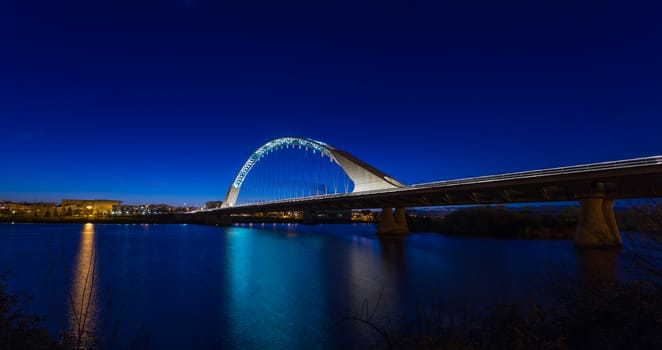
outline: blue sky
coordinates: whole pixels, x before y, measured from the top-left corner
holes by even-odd
[[[271,139],[284,136],[302,136],[317,139],[350,152],[405,183],[413,183],[662,154],[662,25],[660,9],[638,1],[483,1],[276,2],[272,1],[51,1],[11,0],[0,3],[0,138],[3,146],[0,161],[0,200],[59,200],[64,197],[109,198],[131,202],[199,203],[223,198],[237,171],[254,150]]]

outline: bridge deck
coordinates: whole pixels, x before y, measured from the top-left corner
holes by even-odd
[[[642,158],[510,173],[417,184],[401,188],[319,196],[266,202],[212,210],[218,213],[241,213],[274,211],[375,208],[384,207],[407,207],[478,204],[530,202],[565,201],[590,196],[605,196],[611,198],[638,198],[662,196],[662,155]]]

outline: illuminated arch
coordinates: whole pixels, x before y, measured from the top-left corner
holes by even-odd
[[[241,168],[230,188],[221,207],[231,207],[235,205],[242,185],[246,177],[259,160],[272,151],[284,148],[297,147],[300,149],[311,149],[314,153],[319,152],[324,156],[328,156],[333,161],[337,163],[354,183],[354,188],[352,192],[358,192],[394,188],[407,187],[405,185],[345,151],[340,150],[320,141],[307,138],[289,137],[275,139],[266,143],[255,151]]]

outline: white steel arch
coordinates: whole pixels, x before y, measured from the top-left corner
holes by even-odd
[[[354,187],[353,192],[360,192],[364,191],[406,187],[405,185],[375,168],[357,158],[349,153],[335,148],[323,142],[307,138],[291,137],[273,139],[257,149],[248,159],[242,167],[236,177],[229,189],[225,199],[222,204],[222,207],[230,207],[235,206],[242,185],[246,177],[259,160],[269,153],[282,148],[297,147],[300,149],[312,149],[314,153],[319,152],[324,156],[328,156],[331,160],[336,162],[354,183]]]

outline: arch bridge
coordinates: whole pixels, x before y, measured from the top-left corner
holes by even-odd
[[[209,221],[220,220],[230,214],[263,212],[382,208],[383,212],[378,228],[378,235],[404,235],[409,233],[404,208],[409,207],[536,202],[579,201],[580,209],[574,244],[579,247],[622,247],[621,235],[614,214],[613,206],[616,199],[662,197],[662,156],[657,156],[554,168],[476,177],[411,185],[406,185],[347,152],[310,138],[286,137],[272,140],[257,149],[241,168],[230,187],[221,208],[208,210],[201,214]],[[241,188],[253,168],[269,153],[288,148],[308,150],[326,157],[339,166],[355,185],[351,192],[327,194],[272,200],[259,203],[237,204]]]
[[[234,181],[230,187],[221,208],[235,207],[243,182],[258,162],[272,152],[284,148],[295,148],[307,150],[312,150],[313,153],[319,153],[322,157],[327,156],[333,162],[337,163],[340,167],[353,182],[354,186],[353,192],[363,192],[367,191],[406,187],[405,185],[347,152],[335,148],[323,142],[307,138],[289,137],[273,139],[260,147],[252,154],[241,168]]]

